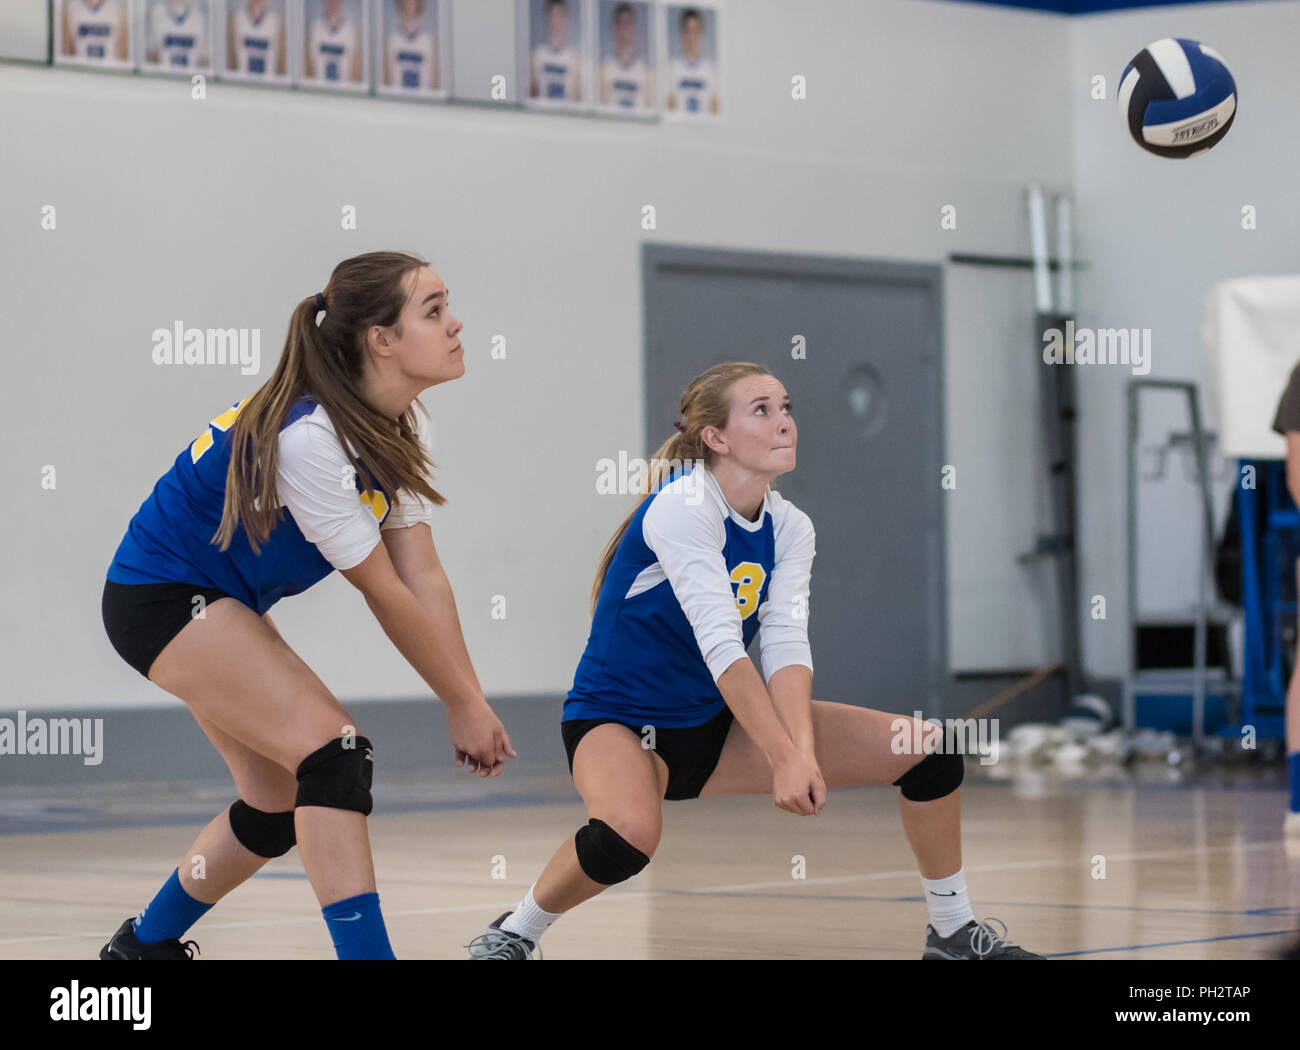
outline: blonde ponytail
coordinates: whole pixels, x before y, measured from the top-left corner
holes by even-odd
[[[725,428],[730,414],[730,388],[737,381],[748,376],[771,374],[765,367],[749,362],[725,362],[714,366],[694,379],[683,394],[680,403],[682,419],[679,429],[652,454],[646,474],[646,486],[637,504],[620,525],[603,550],[591,592],[591,610],[594,615],[608,570],[631,521],[642,505],[673,473],[692,463],[702,462],[707,466],[713,462],[713,454],[704,441],[702,432],[706,427]]]

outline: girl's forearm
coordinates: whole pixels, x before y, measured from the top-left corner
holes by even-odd
[[[467,675],[455,650],[444,624],[438,621],[409,587],[394,578],[392,586],[366,595],[367,604],[390,639],[403,656],[449,708],[465,707],[483,699],[482,691],[471,671]]]
[[[464,674],[482,694],[482,688],[474,669],[465,642],[451,585],[444,571],[440,568],[435,571],[423,573],[407,581],[407,585],[438,628],[439,633],[450,656]]]

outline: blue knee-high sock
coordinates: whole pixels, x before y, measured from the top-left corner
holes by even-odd
[[[1288,762],[1290,793],[1290,812],[1300,812],[1300,751],[1288,755]]]
[[[203,915],[212,908],[213,904],[198,901],[187,894],[180,884],[178,869],[175,870],[134,924],[135,937],[142,943],[149,944],[181,937]]]
[[[334,903],[321,909],[339,960],[381,959],[386,960],[395,959],[380,909],[378,894],[373,892],[352,897]]]

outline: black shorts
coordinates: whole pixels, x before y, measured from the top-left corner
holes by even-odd
[[[169,583],[126,585],[106,580],[101,603],[103,622],[109,641],[120,656],[146,678],[153,662],[166,646],[193,618],[195,596],[202,595],[206,604],[230,596],[220,590],[189,583]]]
[[[669,778],[664,797],[667,801],[696,798],[715,769],[734,717],[730,709],[724,706],[721,712],[708,722],[698,726],[683,728],[655,728],[655,751],[668,767]],[[609,723],[624,725],[641,738],[644,723],[605,717],[565,721],[561,723],[562,734],[572,775],[574,755],[581,739],[596,726]]]

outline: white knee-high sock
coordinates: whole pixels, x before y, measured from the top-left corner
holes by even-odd
[[[501,929],[517,934],[537,944],[541,936],[563,913],[551,913],[540,908],[534,897],[535,882],[513,913],[502,922]]]
[[[955,874],[939,879],[921,878],[931,923],[940,937],[948,937],[974,918],[964,879],[964,869],[959,869]]]

